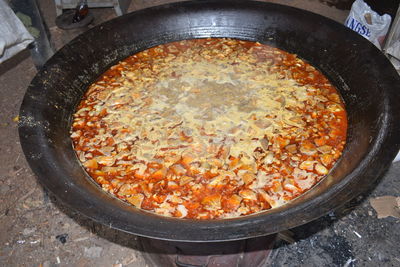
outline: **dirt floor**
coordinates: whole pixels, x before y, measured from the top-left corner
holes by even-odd
[[[114,230],[94,222],[65,207],[41,187],[29,167],[21,150],[17,129],[17,116],[24,93],[31,80],[37,72],[30,57],[29,51],[25,51],[0,66],[0,231],[0,266],[39,266],[43,267],[60,266],[140,267],[147,265],[138,246],[137,237]],[[378,219],[375,210],[371,207],[370,200],[383,195],[400,196],[400,162],[392,165],[377,187],[366,195],[358,198],[341,209],[313,222],[280,234],[270,260],[271,266],[400,266],[399,246],[400,234],[400,218],[390,217]],[[286,0],[272,1],[313,11],[343,23],[348,13],[345,6],[348,1]],[[49,27],[54,45],[57,49],[84,30],[64,31],[55,26],[55,11],[54,2],[50,0],[41,0],[41,9]],[[112,8],[93,10],[96,24],[116,16]],[[151,0],[136,0],[131,3],[129,11],[173,1]],[[341,3],[338,9],[331,5]]]

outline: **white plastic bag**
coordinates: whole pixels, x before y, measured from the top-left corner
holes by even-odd
[[[34,39],[27,31],[24,26],[4,0],[0,0],[0,63],[10,58],[19,52],[27,47]]]
[[[381,50],[388,30],[390,26],[391,20],[390,15],[386,14],[381,16],[370,8],[364,1],[360,0],[356,0],[353,4],[348,17],[345,22],[345,26],[349,28],[358,33],[370,41],[376,46]]]

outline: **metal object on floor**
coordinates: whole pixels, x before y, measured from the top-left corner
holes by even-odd
[[[75,10],[68,10],[64,12],[63,13],[63,14],[57,17],[55,22],[58,28],[66,30],[85,27],[88,25],[93,21],[94,17],[93,17],[92,13],[88,13],[86,17],[80,21],[78,22],[73,23],[72,19],[73,19],[75,12]]]
[[[389,48],[394,45],[395,45],[395,43],[400,41],[400,4],[399,4],[396,15],[392,21],[392,24],[387,35],[383,49],[383,51],[385,54],[393,63],[395,66],[397,63],[397,70],[400,74],[399,66],[398,68],[399,61],[389,53]],[[399,152],[394,160],[394,162],[400,161],[400,150]]]
[[[177,267],[245,267],[249,266],[254,267],[264,267],[269,265],[271,256],[272,249],[276,239],[276,234],[272,235],[237,241],[206,243],[193,243],[166,241],[139,237],[139,244],[146,262],[150,266]]]
[[[387,54],[387,50],[389,46],[393,45],[395,41],[400,40],[400,3],[396,14],[392,21],[392,24],[390,28],[386,38],[385,43],[383,50],[384,53]]]
[[[89,8],[111,7],[113,7],[117,16],[121,16],[126,13],[128,8],[131,1],[132,0],[88,0],[88,4]],[[75,9],[76,6],[78,2],[78,0],[54,0],[56,5],[56,12],[57,16],[59,16],[63,13],[63,9]]]
[[[42,18],[40,10],[39,11],[37,0],[13,0],[9,3],[15,12],[20,12],[30,17],[32,21],[32,26],[38,30],[39,34],[38,36],[33,36],[35,37],[35,41],[29,45],[29,47],[32,59],[37,69],[40,69],[46,62],[54,53],[54,49],[50,41],[50,36],[49,31],[43,19]]]

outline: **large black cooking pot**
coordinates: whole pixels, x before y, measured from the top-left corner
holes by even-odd
[[[96,221],[123,231],[143,236],[180,241],[217,241],[241,239],[269,234],[300,225],[315,219],[338,207],[369,188],[389,166],[400,146],[400,80],[395,70],[379,50],[362,37],[331,20],[309,12],[281,5],[247,1],[198,1],[171,4],[138,11],[115,19],[95,27],[72,41],[56,53],[46,64],[33,80],[27,91],[21,107],[19,132],[22,146],[28,162],[42,184],[52,192],[64,203]],[[343,156],[333,171],[314,188],[288,205],[258,214],[232,219],[205,221],[197,221],[164,217],[138,210],[104,192],[94,183],[81,166],[73,150],[69,134],[72,113],[90,84],[103,72],[117,62],[134,53],[159,44],[178,40],[204,37],[230,37],[270,44],[300,56],[321,70],[339,89],[347,108],[349,123],[347,143]]]

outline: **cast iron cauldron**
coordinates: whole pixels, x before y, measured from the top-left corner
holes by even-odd
[[[73,40],[55,54],[35,77],[28,89],[21,106],[19,132],[22,146],[28,162],[42,184],[52,192],[65,204],[94,220],[119,230],[147,237],[180,241],[215,241],[234,240],[266,235],[303,224],[315,219],[338,207],[369,188],[384,172],[389,166],[400,146],[400,79],[393,67],[380,51],[362,37],[333,21],[312,13],[281,5],[247,1],[199,1],[169,4],[134,12],[99,25]],[[258,214],[232,219],[205,221],[197,221],[164,217],[139,210],[105,193],[85,172],[74,153],[69,135],[72,114],[89,85],[103,72],[117,62],[134,53],[159,44],[178,40],[204,37],[229,37],[266,43],[299,55],[321,70],[338,88],[344,100],[348,114],[349,128],[346,148],[340,161],[329,175],[310,191],[285,206]]]

